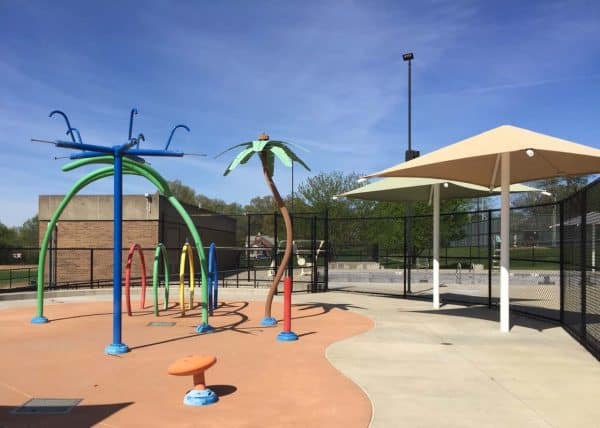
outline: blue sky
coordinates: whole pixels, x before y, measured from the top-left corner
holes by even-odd
[[[263,130],[272,137],[298,143],[307,149],[298,153],[312,168],[311,174],[295,168],[295,184],[314,173],[336,170],[364,173],[377,171],[403,161],[407,143],[407,67],[400,55],[413,50],[413,147],[423,154],[500,124],[512,124],[600,148],[600,4],[588,1],[395,1],[286,1],[68,2],[0,1],[0,146],[1,223],[13,226],[36,214],[38,194],[64,194],[84,171],[60,172],[65,160],[53,160],[70,152],[28,141],[32,138],[64,139],[65,125],[59,117],[47,118],[50,110],[63,109],[88,143],[112,145],[126,141],[130,108],[139,108],[133,129],[146,135],[145,147],[163,147],[171,127],[184,122],[193,131],[178,133],[170,147],[182,151],[209,154],[207,158],[151,159],[152,164],[168,179],[179,179],[207,196],[246,203],[254,196],[269,194],[256,159],[225,177],[221,176],[231,156],[214,159],[214,155],[232,145],[255,138]],[[154,192],[151,186],[140,178],[126,177],[126,193]],[[291,172],[281,166],[274,177],[283,194],[290,193]],[[111,179],[87,187],[86,193],[111,193]]]

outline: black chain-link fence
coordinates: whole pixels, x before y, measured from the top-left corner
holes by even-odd
[[[600,279],[597,272],[598,260],[598,249],[600,217],[600,181],[597,180],[583,190],[561,202],[560,230],[561,234],[562,280],[561,319],[566,329],[595,355],[600,358]]]
[[[224,284],[234,283],[238,286],[245,283],[251,283],[255,286],[270,286],[274,276],[281,263],[286,244],[286,233],[284,220],[278,212],[271,213],[247,213],[243,215],[233,216],[237,221],[236,236],[236,246],[221,249],[236,254],[239,261],[237,268],[228,272],[220,272],[224,277]],[[292,277],[295,291],[304,291],[315,292],[327,290],[328,253],[327,248],[327,217],[323,215],[309,214],[292,214],[293,238],[293,253],[288,266],[288,275]]]
[[[584,189],[560,202],[511,209],[510,252],[511,280],[511,308],[520,312],[562,322],[566,329],[596,355],[600,356],[600,281],[598,274],[600,228],[600,180],[596,180]],[[323,292],[330,287],[364,292],[432,298],[432,216],[398,217],[328,218],[326,214],[297,214],[293,216],[294,251],[288,274],[294,277],[295,291]],[[499,299],[500,214],[499,209],[441,214],[440,289],[442,302],[476,303],[495,307]],[[236,216],[235,246],[217,246],[219,258],[227,261],[218,274],[224,287],[268,287],[279,265],[285,246],[285,227],[281,214],[276,213],[252,213]],[[97,261],[107,259],[110,248],[61,248],[50,251],[47,266],[54,265],[54,276],[45,275],[51,286],[108,286],[112,284],[111,266]],[[0,290],[32,287],[36,280],[38,248],[2,248],[0,252]],[[172,279],[177,282],[180,248],[168,248]],[[151,263],[154,249],[145,249],[147,261]],[[133,285],[140,283],[135,270]],[[60,280],[69,271],[69,279]]]
[[[216,242],[220,285],[224,287],[269,287],[283,257],[286,241],[285,225],[280,213],[249,213],[241,216],[228,216],[236,219],[235,239],[228,239],[228,245],[220,245]],[[293,216],[293,254],[286,274],[292,276],[295,291],[319,292],[327,290],[327,217],[322,215],[300,214]],[[107,287],[112,285],[112,248],[68,247],[54,248],[50,245],[46,258],[44,279],[46,288]],[[36,284],[39,249],[0,248],[0,259],[4,262],[0,267],[0,292],[33,289]],[[177,283],[179,279],[181,247],[166,247],[171,283]],[[190,241],[190,236],[170,236],[168,230],[186,230],[183,223],[169,222],[164,234],[166,241]],[[148,283],[151,283],[155,248],[143,248]],[[141,273],[138,254],[134,254],[131,276],[131,285],[136,286],[141,283]],[[200,281],[200,271],[196,254],[193,259],[196,275],[196,281]],[[125,270],[129,248],[122,248],[122,263]],[[208,256],[208,242],[204,242],[204,251]],[[204,229],[203,237],[213,231]]]

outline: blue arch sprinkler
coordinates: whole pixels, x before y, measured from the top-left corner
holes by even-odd
[[[114,158],[114,187],[113,204],[114,208],[113,273],[113,340],[105,349],[105,354],[116,355],[129,352],[128,346],[122,342],[122,325],[121,314],[122,292],[121,288],[122,282],[122,262],[121,258],[122,238],[122,212],[123,206],[122,202],[123,186],[123,156],[136,162],[145,163],[143,156],[168,157],[183,157],[185,153],[167,150],[176,128],[182,127],[189,131],[188,127],[184,125],[179,125],[172,130],[165,149],[139,149],[140,141],[146,141],[142,133],[136,137],[132,137],[133,129],[133,117],[139,112],[134,107],[130,113],[128,139],[125,143],[108,147],[83,143],[79,131],[72,127],[66,114],[59,110],[55,110],[50,113],[50,117],[57,115],[62,116],[67,126],[67,133],[71,138],[71,142],[59,140],[54,141],[36,140],[31,141],[51,143],[57,147],[78,150],[80,151],[69,156],[70,159],[80,159],[97,157],[109,155]],[[45,323],[49,320],[43,316],[37,316],[32,319],[32,323]],[[213,329],[207,322],[203,329],[208,331]]]

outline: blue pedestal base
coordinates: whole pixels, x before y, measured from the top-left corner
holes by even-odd
[[[218,401],[218,396],[210,389],[207,388],[203,390],[192,390],[187,393],[184,397],[183,401],[185,405],[194,406],[202,406],[212,404]]]
[[[47,318],[43,316],[35,316],[31,321],[31,323],[38,324],[42,324],[47,323],[49,322]]]
[[[298,335],[291,331],[281,331],[277,336],[277,340],[282,341],[293,341],[298,340]]]
[[[273,326],[277,325],[277,321],[275,318],[271,317],[264,317],[261,321],[261,325],[264,326]]]
[[[201,324],[196,328],[196,332],[199,333],[210,333],[214,331],[214,328],[208,324]]]
[[[116,344],[117,343],[112,343],[105,348],[104,352],[107,354],[112,355],[116,355],[123,354],[129,352],[129,350],[128,346],[122,343]]]

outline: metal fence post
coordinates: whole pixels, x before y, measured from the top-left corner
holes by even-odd
[[[560,227],[559,231],[560,233],[559,240],[560,238],[559,247],[560,269],[560,278],[559,282],[560,286],[560,322],[564,324],[565,286],[565,279],[564,258],[565,247],[564,242],[565,238],[564,229],[564,200],[561,200],[559,206],[559,216]]]
[[[324,248],[325,252],[324,263],[324,275],[323,282],[324,280],[323,289],[324,291],[328,291],[328,267],[330,256],[329,228],[329,222],[328,211],[326,208],[324,215],[324,221],[325,243]]]
[[[316,259],[317,251],[317,216],[313,215],[311,221],[311,250],[312,256],[311,274],[310,272],[311,280],[311,284],[312,292],[314,293],[318,291],[317,282],[317,257]]]
[[[94,248],[90,249],[90,287],[93,288],[94,272]]]
[[[250,282],[250,235],[251,223],[250,219],[251,215],[250,213],[246,213],[247,219],[247,230],[246,234],[247,238],[247,247],[245,252],[247,269],[247,281]]]
[[[291,223],[292,229],[292,236],[287,236],[287,233],[286,236],[286,245],[288,239],[292,239],[292,254],[289,261],[287,266],[288,270],[287,274],[292,280],[292,285],[293,283],[294,260],[297,259],[297,252],[298,250],[297,245],[295,246],[296,250],[296,253],[294,253],[294,245],[293,232],[295,229],[295,217],[293,213],[290,216]],[[276,294],[277,296],[277,291]]]
[[[406,217],[403,217],[403,232],[404,230],[403,237],[403,294],[406,299],[407,293],[407,226]]]
[[[587,307],[587,298],[586,294],[587,284],[587,260],[586,249],[587,229],[586,225],[587,219],[587,187],[582,191],[581,198],[581,252],[580,256],[581,264],[580,268],[581,272],[581,311],[582,335],[581,337],[584,344],[588,343],[587,342],[586,313]]]
[[[274,267],[273,271],[277,273],[278,267],[278,214],[276,211],[273,213],[274,219],[274,244],[273,251]]]
[[[488,243],[488,308],[491,308],[492,304],[492,268],[493,264],[492,253],[492,210],[488,210],[488,235],[487,239]]]

